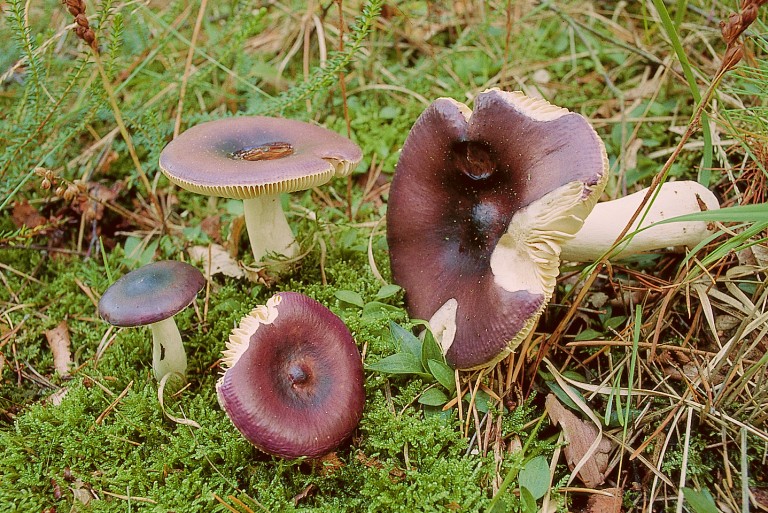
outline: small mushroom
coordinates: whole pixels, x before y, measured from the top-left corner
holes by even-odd
[[[109,323],[119,327],[131,327],[149,325],[153,336],[153,371],[157,381],[169,373],[185,374],[187,362],[181,336],[173,316],[188,306],[205,284],[205,278],[199,270],[190,264],[176,261],[158,261],[144,266],[128,273],[113,283],[101,297],[98,307],[100,316]]]
[[[363,385],[363,368],[360,354],[348,329],[340,319],[317,301],[296,292],[280,292],[245,316],[231,335],[223,356],[224,374],[216,385],[219,403],[235,426],[249,442],[264,452],[285,458],[319,457],[333,450],[351,434],[361,419],[365,399]]]
[[[617,247],[611,258],[619,258],[669,247],[674,249],[694,247],[713,233],[713,225],[704,221],[687,221],[659,224],[668,219],[705,210],[715,210],[721,207],[713,192],[697,182],[692,181],[664,182],[647,211],[643,210],[627,232],[631,234],[641,228],[642,230]],[[619,199],[598,203],[574,238],[565,241],[562,246],[561,259],[571,261],[595,261],[610,249],[648,192],[644,189]]]
[[[559,272],[560,246],[576,234],[597,201],[607,180],[608,161],[602,141],[583,116],[520,93],[491,89],[476,96],[474,112],[452,99],[442,98],[432,103],[416,121],[403,147],[390,190],[387,217],[387,234],[393,278],[406,292],[406,306],[411,316],[428,320],[449,364],[458,369],[484,368],[500,360],[527,337],[553,293]]]
[[[334,177],[349,175],[362,157],[361,149],[350,140],[330,130],[300,121],[267,117],[236,117],[202,123],[185,131],[165,147],[159,159],[160,168],[172,182],[183,188],[197,193],[243,200],[246,225],[254,257],[257,263],[271,251],[292,258],[299,249],[280,203],[280,193],[304,190],[324,184]]]

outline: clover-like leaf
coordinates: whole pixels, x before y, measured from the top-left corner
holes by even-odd
[[[353,291],[347,290],[339,290],[334,293],[335,297],[345,303],[356,306],[362,308],[365,306],[365,301],[359,293]]]
[[[391,336],[397,351],[410,354],[419,359],[421,359],[422,351],[422,342],[414,335],[409,331],[397,324],[390,321],[389,325]]]
[[[449,398],[441,389],[432,387],[426,390],[419,396],[418,401],[421,404],[429,406],[440,406],[448,402]]]
[[[367,365],[368,369],[387,374],[415,374],[427,377],[431,376],[425,372],[420,359],[409,353],[400,352],[382,359],[371,364]]]
[[[454,370],[452,369],[446,364],[441,361],[430,359],[427,362],[427,369],[437,381],[451,393],[452,393],[456,390],[455,375]]]
[[[518,480],[520,487],[528,490],[531,494],[533,499],[537,500],[543,497],[549,489],[550,479],[550,474],[549,465],[546,459],[542,456],[536,456],[527,462],[520,471]]]

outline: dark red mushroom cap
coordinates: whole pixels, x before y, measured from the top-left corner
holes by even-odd
[[[113,283],[101,297],[98,307],[99,313],[104,320],[116,326],[125,327],[148,325],[171,317],[188,306],[205,284],[205,278],[198,269],[187,263],[176,261],[159,261],[144,266],[128,273]]]
[[[189,128],[168,144],[161,153],[159,165],[168,178],[181,187],[194,192],[231,198],[246,199],[260,195],[303,190],[325,183],[335,176],[347,176],[362,158],[361,149],[350,140],[330,130],[301,121],[261,116],[229,118],[206,122]]]
[[[255,446],[266,453],[286,458],[318,457],[332,451],[351,434],[361,420],[364,403],[363,370],[360,354],[348,329],[340,319],[317,301],[296,292],[281,292],[243,318],[231,336],[224,354],[224,363],[227,369],[217,385],[219,402],[236,428]]]
[[[437,99],[416,121],[403,147],[390,190],[387,217],[387,235],[394,281],[405,289],[407,309],[412,317],[429,320],[451,365],[462,370],[489,366],[505,356],[527,336],[553,293],[559,265],[560,244],[577,232],[603,189],[607,176],[607,157],[601,140],[582,116],[522,94],[490,90],[477,95],[474,112],[450,98]]]

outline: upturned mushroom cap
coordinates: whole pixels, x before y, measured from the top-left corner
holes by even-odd
[[[295,292],[281,292],[243,318],[230,337],[223,360],[226,371],[217,384],[218,401],[236,428],[255,446],[266,453],[286,458],[318,457],[333,450],[351,434],[361,419],[365,399],[363,385],[363,369],[360,354],[349,331],[340,319],[317,301]]]
[[[187,263],[176,261],[159,261],[144,266],[128,273],[113,283],[105,292],[99,301],[98,310],[102,318],[111,324],[121,327],[130,327],[148,325],[171,317],[188,306],[205,284],[205,278],[198,269]]]
[[[260,116],[256,117],[235,117],[202,123],[188,129],[167,145],[161,153],[159,164],[161,169],[171,181],[188,190],[199,193],[224,197],[246,199],[260,195],[303,190],[325,183],[335,176],[347,176],[363,157],[360,148],[350,140],[324,128],[300,121]]]
[[[519,93],[504,92],[494,89],[477,95],[474,112],[452,99],[440,98],[425,110],[414,125],[404,145],[390,191],[387,216],[387,235],[394,280],[405,289],[407,309],[412,317],[428,319],[450,365],[463,370],[488,366],[503,358],[528,335],[552,295],[559,270],[560,244],[577,232],[603,190],[607,177],[608,161],[602,141],[582,116]]]

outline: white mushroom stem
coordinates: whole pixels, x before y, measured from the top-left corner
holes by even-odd
[[[597,204],[585,221],[583,226],[573,238],[562,244],[561,260],[584,262],[597,260],[610,249],[646,195],[647,188],[628,196],[615,200]],[[647,227],[666,219],[707,210],[719,209],[719,204],[714,194],[708,189],[695,181],[682,181],[664,183],[644,216],[642,211],[626,234],[631,234],[641,227]],[[610,254],[611,258],[622,257],[665,248],[692,248],[713,233],[710,225],[706,221],[675,222],[654,226],[636,234],[627,242],[623,242]]]
[[[258,263],[269,253],[281,254],[289,258],[295,257],[298,252],[298,246],[281,206],[279,193],[272,195],[262,195],[258,197],[244,200],[244,214],[250,242],[256,263]]]
[[[187,360],[180,333],[173,317],[151,324],[150,326],[153,338],[153,369],[155,377],[159,382],[167,373],[178,373],[184,376],[186,371],[187,364]]]

